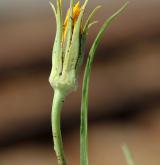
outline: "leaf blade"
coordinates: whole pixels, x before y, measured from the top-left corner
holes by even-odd
[[[99,45],[105,31],[115,17],[119,15],[128,5],[128,2],[124,4],[117,12],[107,19],[101,28],[93,44],[89,53],[88,59],[87,62],[83,79],[82,95],[81,104],[81,116],[80,141],[80,160],[81,160],[80,164],[83,165],[88,165],[88,111],[89,93],[89,86],[91,69],[93,62],[94,57],[98,46]]]

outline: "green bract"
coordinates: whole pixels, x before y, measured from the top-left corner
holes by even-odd
[[[86,0],[84,4],[81,8],[76,23],[75,23],[73,19],[74,13],[73,14],[74,4],[74,0],[71,0],[70,7],[70,15],[68,19],[68,23],[67,27],[66,38],[67,39],[63,40],[64,30],[63,26],[62,11],[61,1],[59,0],[57,2],[57,10],[52,3],[50,3],[52,7],[55,14],[56,19],[57,29],[54,46],[53,48],[52,59],[52,69],[51,74],[49,79],[51,86],[55,89],[57,88],[67,93],[75,89],[76,89],[77,83],[77,79],[79,70],[80,70],[83,59],[85,42],[86,38],[86,30],[89,25],[85,26],[85,30],[81,29],[82,27],[82,20],[84,12],[84,10],[87,4],[88,0]]]

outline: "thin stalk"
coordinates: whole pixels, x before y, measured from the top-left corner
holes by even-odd
[[[65,95],[65,93],[57,89],[56,89],[54,93],[53,103],[52,108],[52,116],[51,114],[52,120],[51,118],[52,125],[52,129],[54,144],[54,150],[55,150],[58,161],[58,165],[65,165],[67,164],[65,159],[63,146],[61,132],[60,119],[62,106],[64,101]]]

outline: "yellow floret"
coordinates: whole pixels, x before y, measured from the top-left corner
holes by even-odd
[[[73,10],[73,18],[72,16],[73,22],[73,26],[72,28],[73,30],[76,23],[79,16],[81,10],[80,6],[80,2],[78,1],[74,7]],[[66,36],[68,23],[70,15],[70,8],[67,12],[63,27],[63,42],[65,40]]]

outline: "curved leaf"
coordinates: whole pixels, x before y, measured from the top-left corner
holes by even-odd
[[[90,24],[92,19],[96,13],[101,7],[102,6],[97,6],[91,13],[88,18],[84,26],[84,30],[83,28],[84,33],[86,33],[89,25]]]
[[[88,165],[88,108],[89,94],[88,96],[89,90],[89,85],[91,69],[93,62],[94,57],[98,46],[99,45],[102,38],[105,32],[105,31],[108,27],[113,19],[117,16],[128,6],[128,2],[120,8],[117,12],[107,19],[101,28],[93,44],[89,53],[89,54],[85,70],[83,81],[82,93],[81,108],[81,120],[80,137],[80,155],[81,165]]]

